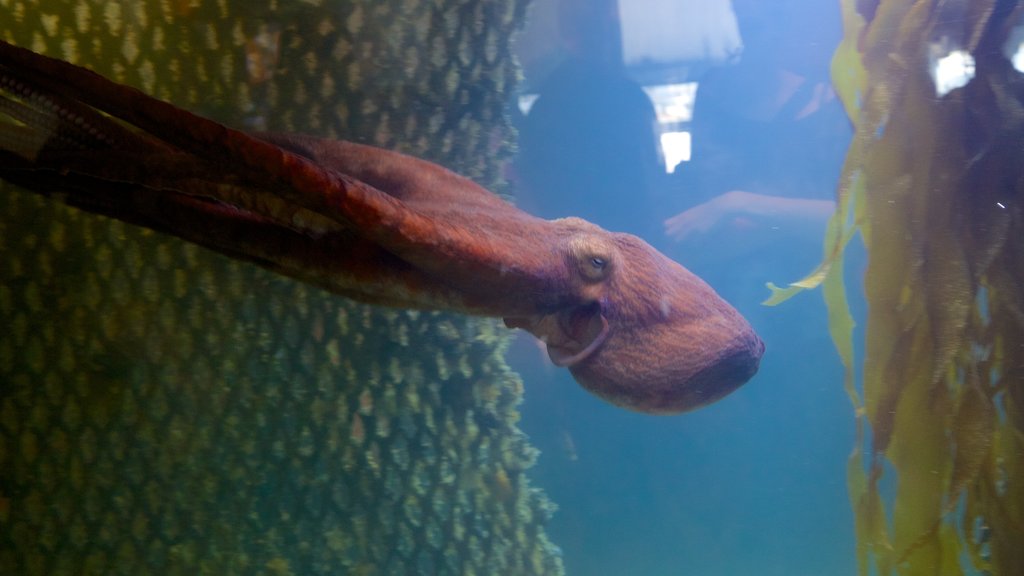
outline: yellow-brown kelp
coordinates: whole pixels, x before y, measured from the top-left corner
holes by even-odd
[[[1024,574],[1024,349],[1024,147],[1024,77],[1010,61],[1024,38],[1024,2],[1003,0],[884,0],[872,2],[845,0],[846,37],[833,63],[836,83],[856,123],[856,133],[841,180],[838,208],[826,242],[826,261],[817,273],[776,296],[823,281],[832,317],[832,334],[848,368],[847,385],[857,409],[859,440],[849,468],[850,493],[856,516],[860,574]],[[862,235],[870,258],[864,284],[868,308],[863,376],[863,404],[853,385],[852,327],[841,280],[842,249],[856,230]],[[948,56],[965,65],[967,85],[950,90],[935,71]]]
[[[501,360],[501,328],[491,321],[366,308],[161,236],[48,203],[5,186],[0,191],[0,556],[3,574],[292,574],[561,574],[561,560],[542,529],[552,507],[524,476],[535,455],[515,426],[522,385]],[[501,113],[517,77],[508,42],[523,14],[523,2],[390,0],[299,2],[40,2],[0,0],[0,33],[3,39],[81,64],[183,106],[243,128],[296,131],[364,141],[425,156],[494,186],[510,135]]]

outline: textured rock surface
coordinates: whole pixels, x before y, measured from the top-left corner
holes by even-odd
[[[558,574],[562,563],[543,531],[552,506],[524,475],[536,454],[515,426],[522,385],[501,359],[504,330],[495,321],[364,307],[153,233],[64,208],[0,184],[0,557],[0,574],[188,574]],[[422,155],[494,187],[511,133],[500,114],[517,78],[508,43],[525,9],[522,1],[208,2],[37,2],[0,0],[0,35],[9,41],[82,64],[192,110],[250,129],[291,130],[364,141]]]

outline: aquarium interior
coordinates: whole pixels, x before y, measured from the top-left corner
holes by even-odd
[[[557,101],[570,119],[560,123],[547,115],[539,127],[529,124],[529,112],[520,127],[520,147],[545,138],[579,152],[544,152],[565,157],[539,168],[536,180],[562,183],[576,178],[586,183],[565,191],[576,206],[536,199],[523,191],[519,201],[548,217],[568,216],[571,209],[607,227],[636,233],[702,277],[749,319],[768,347],[757,377],[727,398],[709,407],[677,417],[655,418],[625,412],[589,398],[561,371],[538,361],[543,354],[526,339],[516,339],[509,362],[524,376],[525,389],[523,428],[542,452],[533,476],[559,506],[548,530],[563,551],[568,572],[588,574],[855,574],[853,519],[846,491],[846,460],[855,437],[851,405],[841,386],[843,369],[828,333],[827,310],[819,295],[810,294],[780,307],[765,308],[765,281],[801,278],[820,261],[824,219],[819,230],[763,232],[741,222],[725,223],[680,243],[668,237],[662,222],[686,208],[745,184],[712,172],[748,169],[743,166],[706,167],[710,150],[700,142],[702,128],[737,132],[717,139],[724,145],[758,150],[762,134],[743,134],[741,123],[712,128],[696,124],[703,79],[719,75],[742,58],[757,58],[769,66],[776,54],[750,55],[753,50],[777,51],[779,59],[796,53],[815,80],[827,79],[830,50],[842,36],[838,4],[795,3],[785,14],[742,2],[748,20],[740,23],[729,2],[627,2],[592,4],[537,2],[519,42],[527,95],[519,101],[537,111],[543,104],[546,89],[573,94],[577,102]],[[789,152],[769,152],[751,162],[786,162],[779,171],[816,172],[801,189],[777,190],[775,194],[831,199],[852,130],[845,119],[830,119],[808,144],[781,141]],[[654,128],[646,133],[658,143],[650,172],[626,180],[613,160],[630,141],[629,128],[612,120],[626,104],[627,81],[642,89],[654,111]],[[545,78],[578,57],[566,36],[575,34],[613,45],[610,60],[624,62],[620,71],[595,73],[625,77],[576,90]],[[776,48],[774,41],[804,30],[814,31]],[[538,196],[558,194],[556,187],[540,184]],[[557,19],[579,17],[581,31]],[[806,153],[809,147],[827,148],[830,155]],[[779,182],[756,183],[768,193]],[[769,121],[749,127],[771,132]],[[824,157],[828,168],[813,165]],[[798,53],[819,50],[812,58]]]
[[[81,65],[242,129],[295,131],[365,142],[421,156],[463,173],[545,219],[578,216],[611,230],[636,234],[701,277],[748,319],[768,346],[758,374],[747,384],[712,406],[674,417],[631,413],[588,394],[528,334],[506,331],[500,321],[363,306],[156,234],[55,205],[3,183],[0,195],[0,409],[0,572],[14,574],[449,574],[716,575],[1021,574],[1024,372],[1014,348],[1022,341],[1019,153],[1022,57],[1024,8],[1014,1],[510,0],[123,3],[11,0],[0,3],[1,38]]]

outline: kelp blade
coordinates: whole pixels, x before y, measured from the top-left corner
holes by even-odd
[[[857,126],[845,166],[833,226],[848,222],[862,234],[870,261],[864,280],[868,309],[863,377],[863,409],[856,389],[850,389],[858,420],[858,439],[847,476],[857,523],[859,574],[965,574],[975,571],[1001,575],[1024,574],[1024,553],[1018,542],[1024,525],[1024,372],[1009,350],[1024,350],[1024,292],[1024,166],[1019,157],[1019,144],[1024,138],[1024,78],[1009,59],[1024,27],[1022,2],[988,0],[844,2],[846,36],[834,61],[835,83]],[[956,51],[972,55],[974,73],[964,87],[938,93],[933,76],[937,60]],[[852,328],[842,287],[824,278],[834,340],[847,362]],[[841,267],[841,255],[827,252],[823,268]],[[894,494],[881,487],[896,484]]]

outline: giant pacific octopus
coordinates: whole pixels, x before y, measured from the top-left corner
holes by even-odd
[[[71,64],[0,42],[0,178],[82,209],[151,228],[362,302],[402,308],[446,310],[504,319],[507,326],[526,330],[544,342],[552,362],[567,367],[582,387],[619,406],[650,413],[677,413],[703,406],[728,394],[755,375],[765,346],[743,317],[702,280],[637,237],[608,231],[576,217],[549,221],[529,215],[468,179],[430,162],[375,147],[296,134],[246,133],[198,116]]]

